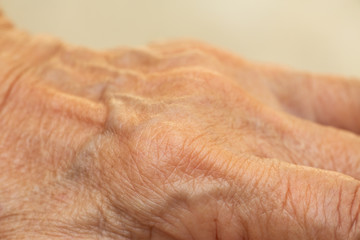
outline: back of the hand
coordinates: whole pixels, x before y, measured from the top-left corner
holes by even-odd
[[[0,37],[0,239],[267,239],[360,239],[360,137],[355,134],[360,132],[360,81],[293,72],[278,68],[253,64],[205,44],[187,41],[157,44],[137,49],[118,49],[100,52],[69,46],[55,40],[29,36],[13,29]]]

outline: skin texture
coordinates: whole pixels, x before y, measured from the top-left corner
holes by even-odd
[[[156,43],[140,48],[120,48],[104,51],[97,51],[69,45],[53,38],[32,36],[14,27],[0,14],[0,239],[174,239],[178,240],[199,239],[252,239],[360,239],[360,80],[297,72],[277,67],[252,63],[219,49],[197,41],[180,41]]]

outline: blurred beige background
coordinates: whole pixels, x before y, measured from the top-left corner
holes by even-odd
[[[161,0],[51,0],[0,0],[0,4],[7,14],[17,25],[34,33],[44,33],[57,36],[69,42],[96,48],[109,48],[121,45],[141,45],[153,40],[161,40],[170,38],[187,37],[203,40],[230,50],[246,58],[258,61],[276,63],[303,70],[360,77],[360,0],[185,0],[181,1]]]

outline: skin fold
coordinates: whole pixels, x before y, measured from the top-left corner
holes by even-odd
[[[249,62],[225,51],[197,41],[158,42],[137,48],[119,48],[103,51],[98,51],[70,45],[50,37],[32,35],[15,28],[0,12],[0,239],[154,239],[198,240],[219,239],[229,240],[314,239],[360,239],[360,80],[356,79],[299,72],[275,66]]]

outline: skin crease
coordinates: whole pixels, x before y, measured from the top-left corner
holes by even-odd
[[[30,35],[14,27],[0,14],[0,239],[174,239],[178,240],[199,239],[277,239],[360,239],[360,80],[303,73],[272,66],[252,63],[204,43],[193,41],[177,41],[151,44],[142,48],[119,48],[100,52],[69,45],[52,38]]]

